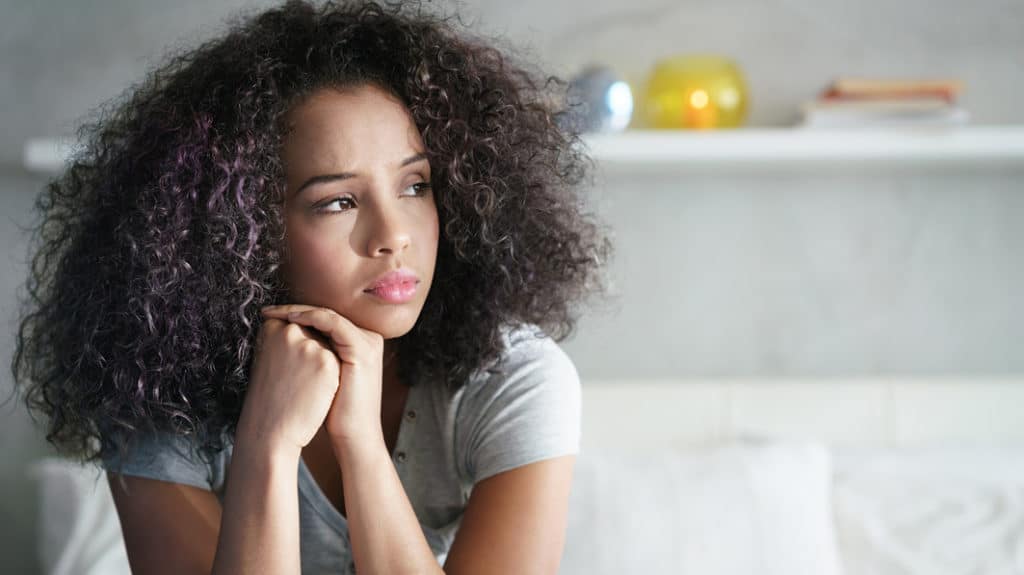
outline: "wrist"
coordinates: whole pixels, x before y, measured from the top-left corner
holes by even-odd
[[[242,470],[245,475],[251,479],[260,478],[271,482],[275,477],[286,477],[290,475],[291,479],[295,479],[295,471],[298,466],[302,451],[291,449],[286,446],[266,446],[250,441],[245,438],[240,438],[234,446],[231,459],[231,470]]]
[[[248,456],[258,458],[269,462],[282,460],[287,462],[293,460],[297,462],[302,450],[302,446],[288,442],[256,426],[247,425],[240,421],[235,436],[233,452],[238,453],[240,449]]]
[[[336,456],[357,454],[382,450],[386,451],[387,449],[382,428],[379,426],[373,426],[369,429],[364,429],[358,433],[343,433],[333,434],[329,437]]]

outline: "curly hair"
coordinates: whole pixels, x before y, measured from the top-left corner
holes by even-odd
[[[234,432],[242,406],[263,306],[289,302],[280,271],[284,250],[282,143],[287,112],[319,88],[372,84],[398,97],[408,108],[426,146],[441,226],[434,283],[414,328],[398,340],[398,378],[408,386],[426,378],[459,387],[475,371],[501,358],[504,326],[533,324],[559,342],[575,330],[581,300],[605,289],[600,270],[611,254],[611,244],[576,192],[590,182],[592,163],[568,119],[563,79],[540,74],[443,17],[405,6],[360,1],[317,5],[295,0],[257,14],[236,14],[224,34],[190,49],[177,49],[141,82],[104,105],[78,128],[79,147],[64,172],[47,183],[34,204],[42,219],[33,234],[33,254],[12,367],[16,388],[26,386],[26,406],[47,416],[47,441],[65,455],[92,462],[110,447],[124,448],[127,433],[144,426],[194,438],[206,458],[223,448],[223,435]]]

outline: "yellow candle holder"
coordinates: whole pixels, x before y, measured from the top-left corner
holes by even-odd
[[[743,75],[737,64],[728,58],[712,55],[683,55],[663,59],[657,62],[646,83],[640,111],[648,127],[659,129],[692,129],[701,130],[739,127],[746,121],[748,92]]]

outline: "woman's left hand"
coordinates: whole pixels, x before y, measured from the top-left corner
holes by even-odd
[[[315,329],[328,338],[334,351],[342,363],[339,385],[332,405],[324,421],[332,442],[362,444],[371,439],[383,438],[381,419],[384,337],[378,333],[361,328],[329,308],[298,304],[286,304],[262,309],[264,316],[285,320]]]

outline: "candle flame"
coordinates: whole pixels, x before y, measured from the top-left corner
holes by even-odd
[[[704,90],[699,89],[691,93],[689,100],[692,107],[698,109],[703,109],[708,105],[709,101],[708,93]]]

